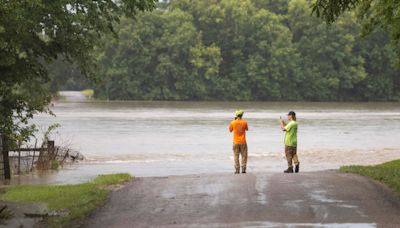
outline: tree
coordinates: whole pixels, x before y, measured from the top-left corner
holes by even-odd
[[[365,59],[365,70],[367,74],[366,78],[357,85],[355,87],[355,93],[358,99],[367,101],[374,100],[382,101],[389,100],[396,101],[394,100],[399,100],[400,90],[400,70],[395,66],[396,62],[396,54],[389,42],[389,37],[381,31],[375,31],[363,39],[359,39],[355,46],[356,52]]]
[[[170,12],[160,11],[140,15],[137,20],[123,19],[118,29],[119,41],[107,42],[98,54],[100,63],[103,69],[101,73],[107,80],[96,89],[96,93],[102,98],[124,100],[131,99],[142,100],[191,100],[206,99],[208,92],[207,85],[211,84],[218,73],[218,68],[220,61],[220,54],[219,49],[212,45],[206,47],[201,41],[201,35],[193,25],[191,15],[180,10],[175,10]]]
[[[305,99],[310,100],[348,100],[354,95],[353,90],[356,84],[363,80],[366,76],[364,65],[364,59],[358,54],[354,50],[356,38],[354,33],[357,29],[350,14],[338,23],[329,26],[325,24],[321,24],[319,20],[310,16],[310,11],[306,0],[295,0],[290,2],[289,7],[289,22],[295,37],[295,41],[298,49],[301,54],[302,73],[305,75],[299,88],[303,88],[302,93]]]
[[[74,1],[70,0],[33,0],[29,1],[21,0],[0,0],[0,119],[0,132],[8,135],[19,134],[23,132],[32,132],[33,127],[28,125],[28,121],[36,112],[48,112],[47,104],[51,100],[44,84],[50,80],[46,66],[61,55],[68,61],[77,64],[80,68],[83,74],[92,78],[94,74],[94,59],[91,53],[93,49],[98,42],[100,37],[104,34],[113,32],[114,25],[119,22],[119,16],[124,15],[131,17],[136,15],[138,11],[145,11],[153,9],[155,5],[155,0],[103,0],[99,1],[89,0]]]
[[[221,51],[222,62],[219,67],[219,73],[210,96],[215,99],[232,100],[278,100],[287,99],[285,91],[288,87],[285,83],[292,76],[295,82],[297,75],[296,60],[296,52],[291,41],[291,33],[285,25],[284,17],[267,10],[270,8],[280,13],[287,11],[287,1],[274,2],[265,0],[251,0],[237,1],[233,0],[211,1],[199,1],[181,0],[172,2],[171,9],[181,9],[191,14],[196,28],[202,32],[203,41],[205,45],[215,44]],[[297,84],[292,82],[291,86]]]
[[[87,89],[91,84],[81,72],[77,64],[72,64],[68,62],[61,57],[51,63],[48,67],[48,71],[50,79],[49,88],[51,93],[55,95],[58,91],[65,90],[80,90]]]
[[[400,19],[399,21],[400,3],[396,0],[363,0],[365,1],[357,0],[316,0],[311,6],[316,16],[323,18],[329,23],[336,21],[345,11],[356,10],[359,19],[361,19],[363,27],[363,33],[368,34],[376,30],[382,29],[390,34],[393,46],[397,51],[398,58],[400,55]]]
[[[299,54],[292,42],[292,34],[289,29],[282,23],[283,19],[282,17],[262,8],[254,16],[250,18],[251,28],[246,46],[248,55],[246,63],[247,67],[247,87],[251,88],[251,94],[253,99],[258,100],[301,100],[300,91],[296,88],[301,78],[302,73],[299,67]]]

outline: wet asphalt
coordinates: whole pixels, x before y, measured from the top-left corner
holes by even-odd
[[[82,227],[92,227],[96,228],[107,227],[330,227],[334,228],[351,227],[400,227],[400,194],[395,193],[383,185],[371,179],[352,174],[339,173],[335,171],[325,171],[293,174],[269,173],[251,173],[235,175],[226,173],[162,177],[151,177],[137,178],[126,186],[113,192],[105,205],[83,222]]]

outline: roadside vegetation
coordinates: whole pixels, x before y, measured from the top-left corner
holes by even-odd
[[[28,186],[14,186],[7,188],[4,194],[0,195],[0,199],[4,201],[11,201],[29,203],[44,203],[48,205],[49,210],[60,214],[61,216],[48,217],[47,221],[50,227],[68,227],[71,223],[76,222],[84,218],[105,202],[113,186],[120,185],[131,180],[132,178],[129,174],[123,173],[118,174],[101,175],[92,181],[86,183],[73,185],[46,185],[36,186],[32,185]]]
[[[340,172],[351,173],[355,173],[360,175],[367,176],[371,177],[386,184],[395,191],[400,193],[400,159],[373,166],[354,166],[356,165],[348,166],[344,166],[340,168]]]

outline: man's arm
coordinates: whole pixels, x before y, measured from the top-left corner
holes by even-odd
[[[285,131],[287,130],[285,128],[286,124],[282,118],[280,116],[280,125],[282,130]]]
[[[229,131],[232,132],[233,130],[232,122],[229,126]]]

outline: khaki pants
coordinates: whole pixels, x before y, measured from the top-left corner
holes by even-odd
[[[295,165],[299,164],[299,162],[297,154],[297,147],[286,146],[285,144],[285,153],[288,164],[288,167],[293,167],[293,162]]]
[[[235,165],[235,169],[238,170],[240,169],[239,157],[239,153],[241,157],[241,161],[242,169],[246,169],[247,162],[247,158],[248,152],[247,144],[235,144],[233,145],[234,159]]]

